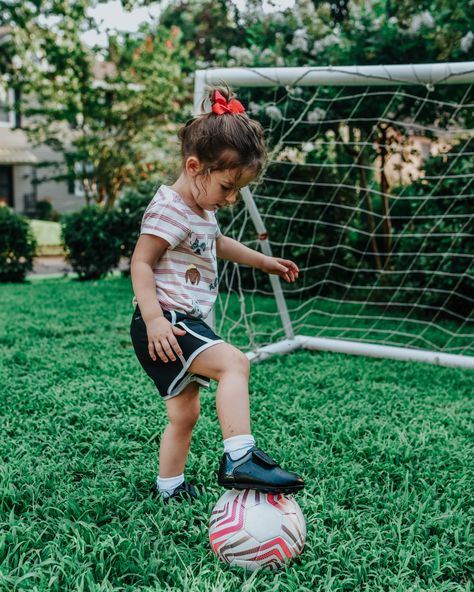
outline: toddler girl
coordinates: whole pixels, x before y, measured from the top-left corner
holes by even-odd
[[[131,337],[138,360],[152,379],[165,402],[169,421],[161,440],[159,455],[159,474],[151,492],[166,499],[196,497],[196,488],[183,479],[193,428],[200,413],[199,386],[208,387],[210,378],[218,381],[216,400],[217,412],[224,440],[224,451],[218,473],[218,483],[229,490],[249,488],[265,492],[292,493],[304,488],[303,480],[297,474],[283,470],[275,461],[256,446],[250,427],[249,400],[249,361],[243,353],[217,336],[204,320],[212,309],[217,295],[217,257],[257,268],[268,274],[277,274],[289,283],[298,279],[299,270],[292,261],[263,255],[221,234],[214,212],[218,209],[235,203],[240,189],[255,180],[261,171],[266,157],[262,125],[247,116],[241,102],[231,98],[229,89],[211,88],[208,92],[213,111],[190,119],[179,133],[182,156],[181,175],[172,185],[162,185],[157,191],[143,217],[140,236],[132,258],[131,273],[136,306],[131,325]]]

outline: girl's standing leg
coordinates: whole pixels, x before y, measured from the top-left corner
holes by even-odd
[[[183,473],[185,465],[189,452],[192,435],[192,431],[198,419],[200,411],[199,386],[197,382],[192,382],[177,396],[165,401],[169,422],[166,427],[160,442],[159,461],[159,474],[160,478],[169,478]]]

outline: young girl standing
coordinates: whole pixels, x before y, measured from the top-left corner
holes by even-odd
[[[229,489],[253,489],[266,492],[289,493],[303,489],[304,483],[300,476],[282,469],[275,461],[256,446],[250,427],[249,396],[249,361],[243,353],[217,336],[204,320],[214,305],[217,294],[217,257],[257,268],[268,274],[277,274],[289,283],[298,279],[299,270],[292,261],[266,256],[220,233],[214,212],[218,209],[235,203],[240,189],[255,180],[261,171],[266,157],[262,125],[247,116],[241,102],[231,98],[229,89],[213,88],[208,91],[213,111],[191,119],[179,132],[182,156],[181,175],[172,185],[160,187],[147,208],[142,221],[141,233],[132,258],[131,273],[136,306],[131,325],[131,337],[136,354],[143,368],[152,379],[165,402],[169,421],[161,440],[159,456],[159,474],[151,492],[164,498],[196,497],[196,489],[184,480],[184,469],[190,446],[192,431],[200,412],[199,385],[209,387],[209,378],[218,381],[216,400],[217,412],[224,440],[224,451],[218,473],[218,484]]]

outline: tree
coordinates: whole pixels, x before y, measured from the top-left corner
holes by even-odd
[[[194,67],[326,66],[330,65],[407,64],[418,62],[456,61],[472,59],[474,55],[474,4],[459,3],[455,6],[448,0],[425,0],[415,3],[404,0],[348,0],[329,2],[318,0],[297,0],[294,9],[263,13],[261,0],[247,2],[248,9],[240,13],[216,0],[188,0],[169,7],[168,19],[179,18],[183,21],[184,37],[193,46]],[[464,102],[465,86],[447,86],[436,89],[436,101],[430,88],[418,87],[420,98],[407,93],[395,93],[393,87],[377,88],[389,98],[384,103],[376,93],[368,92],[354,114],[354,101],[345,101],[356,89],[320,88],[311,114],[316,123],[317,136],[326,140],[328,148],[323,153],[315,141],[315,151],[306,153],[306,161],[347,164],[348,176],[344,184],[353,188],[349,193],[340,184],[334,197],[346,206],[354,206],[351,225],[365,232],[348,234],[337,242],[342,252],[335,257],[345,258],[347,244],[356,242],[359,250],[366,253],[366,266],[381,272],[393,266],[391,254],[393,248],[391,210],[396,199],[387,178],[386,169],[392,147],[404,153],[403,158],[410,159],[410,132],[403,124],[389,123],[416,119],[417,123],[442,133],[447,126],[468,128],[473,121],[465,121],[466,111],[452,112],[444,103]],[[280,140],[293,120],[299,121],[302,106],[314,101],[315,89],[301,88],[296,101],[293,90],[255,88],[249,100],[246,89],[239,89],[239,93],[266,128],[269,147],[278,153]],[[305,132],[297,128],[285,140],[303,144]],[[323,181],[328,169],[315,170],[316,180]],[[221,14],[221,24],[202,16]],[[361,214],[356,206],[362,199],[366,213]],[[264,191],[279,191],[267,181]],[[380,175],[375,172],[375,162],[380,163]],[[337,175],[328,181],[337,185]],[[193,31],[203,31],[202,35],[193,35]],[[268,176],[285,177],[284,173]],[[361,238],[368,231],[369,239]],[[373,193],[381,195],[372,200]],[[192,43],[197,36],[200,43]]]
[[[159,148],[164,142],[166,126],[180,109],[179,97],[182,81],[180,67],[185,51],[180,43],[180,31],[176,26],[171,29],[159,28],[153,35],[145,25],[136,36],[125,33],[122,40],[113,35],[109,39],[109,48],[104,61],[99,48],[89,48],[81,41],[80,34],[84,27],[93,25],[85,12],[92,4],[91,0],[64,1],[60,2],[15,3],[2,11],[2,19],[13,25],[11,45],[13,58],[4,68],[11,84],[21,85],[24,102],[25,131],[35,144],[44,144],[65,155],[61,164],[41,163],[44,168],[56,167],[49,177],[55,180],[79,178],[83,184],[87,202],[95,201],[110,208],[124,186],[149,175],[159,160]],[[46,19],[52,17],[56,19],[53,27]]]

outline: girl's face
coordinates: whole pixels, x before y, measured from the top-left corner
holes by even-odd
[[[193,176],[193,180],[191,192],[194,200],[197,205],[204,210],[215,211],[222,207],[232,205],[237,202],[239,190],[253,182],[257,175],[253,169],[246,169],[236,178],[236,169],[228,169],[220,171],[214,171],[204,175],[199,175]]]

